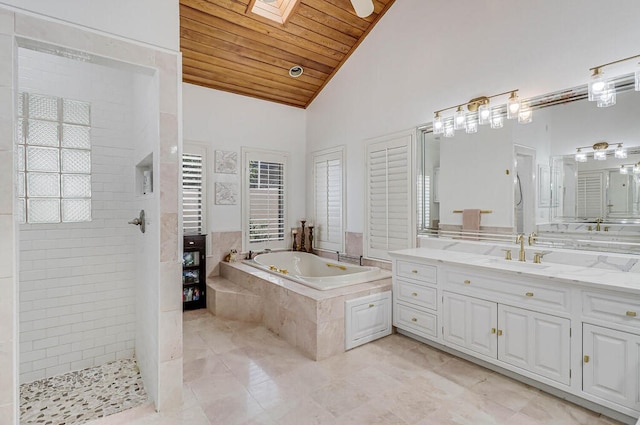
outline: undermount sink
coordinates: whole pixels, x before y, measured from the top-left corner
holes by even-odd
[[[486,265],[512,270],[521,270],[525,269],[530,270],[542,270],[547,268],[550,266],[544,264],[529,262],[523,262],[516,260],[507,260],[503,258],[490,257],[488,258],[483,258],[472,262],[475,264],[482,265]]]

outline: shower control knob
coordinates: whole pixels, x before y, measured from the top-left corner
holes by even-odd
[[[145,223],[145,214],[144,210],[141,210],[139,216],[128,222],[128,224],[139,226],[142,233],[145,233],[146,228]]]

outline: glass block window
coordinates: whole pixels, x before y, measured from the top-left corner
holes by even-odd
[[[19,199],[16,213],[22,223],[50,223],[91,221],[91,148],[90,103],[31,93],[20,93],[18,101],[18,124],[16,134],[16,163],[17,175],[16,192]]]

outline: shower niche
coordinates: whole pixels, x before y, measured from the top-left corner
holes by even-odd
[[[205,292],[206,286],[206,235],[185,235],[183,242],[183,257],[182,261],[183,267],[182,281],[183,287],[183,310],[189,310],[202,308],[206,308],[206,296]]]
[[[153,194],[153,154],[151,153],[136,165],[135,170],[135,192],[137,196],[144,195],[149,195]]]

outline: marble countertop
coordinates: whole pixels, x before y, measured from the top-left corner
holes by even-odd
[[[518,250],[512,250],[515,260],[507,260],[494,256],[427,248],[414,248],[389,252],[393,258],[409,260],[426,259],[440,264],[470,267],[488,271],[494,271],[520,275],[526,277],[549,279],[561,283],[575,283],[600,289],[617,290],[634,293],[640,295],[640,273],[563,264],[543,261],[541,265],[530,262],[519,262],[517,258]]]

